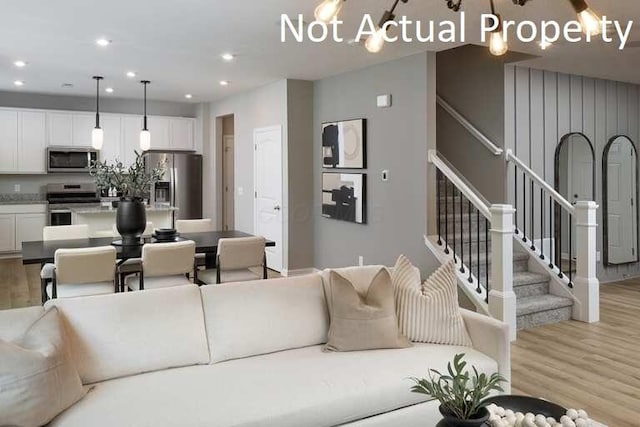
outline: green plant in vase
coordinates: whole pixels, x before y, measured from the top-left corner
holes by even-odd
[[[468,363],[464,360],[465,354],[457,354],[447,366],[447,373],[444,374],[434,369],[429,370],[428,378],[419,379],[415,378],[410,378],[415,384],[410,391],[430,396],[430,400],[438,400],[440,404],[440,410],[447,425],[452,427],[465,426],[481,426],[489,417],[489,413],[485,406],[484,401],[493,392],[503,392],[502,383],[506,382],[505,378],[496,372],[490,376],[478,372],[476,368],[472,366],[472,373],[465,369]]]
[[[136,152],[136,158],[133,164],[128,167],[118,160],[110,164],[105,161],[94,161],[90,166],[90,175],[94,178],[97,188],[102,191],[114,189],[120,196],[120,201],[117,208],[116,221],[116,227],[121,236],[123,245],[134,245],[139,244],[140,238],[146,227],[146,208],[143,202],[144,197],[150,192],[151,185],[161,180],[165,172],[166,163],[162,162],[147,171],[145,167],[144,159],[140,153]]]

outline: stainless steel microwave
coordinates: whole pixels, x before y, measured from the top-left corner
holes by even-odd
[[[91,162],[99,160],[99,154],[97,150],[79,147],[47,147],[47,171],[50,173],[84,173],[88,172]]]

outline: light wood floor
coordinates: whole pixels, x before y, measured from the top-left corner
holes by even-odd
[[[517,341],[512,345],[512,375],[513,393],[542,397],[556,402],[566,407],[583,408],[595,419],[612,427],[640,427],[640,280],[634,279],[601,286],[601,322],[593,325],[570,321],[519,332]],[[0,260],[0,309],[6,309],[40,304],[39,266],[23,266],[20,259]],[[271,272],[270,277],[277,275]]]

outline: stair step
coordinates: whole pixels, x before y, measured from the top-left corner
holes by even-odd
[[[521,298],[517,301],[517,305],[516,312],[518,317],[538,313],[560,309],[573,306],[573,302],[571,299],[554,295],[548,294],[541,296],[536,296]]]
[[[519,300],[528,297],[541,296],[549,294],[549,277],[546,275],[525,271],[523,272],[515,272],[513,278],[513,289],[516,296]]]

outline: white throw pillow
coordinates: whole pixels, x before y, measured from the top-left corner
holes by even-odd
[[[56,416],[82,398],[85,393],[79,376],[68,355],[57,309],[52,308],[35,321],[22,337],[12,342],[0,340],[0,425],[5,426],[35,427],[45,425]]]
[[[421,284],[420,271],[402,254],[397,260],[392,278],[394,289],[400,332],[414,342],[468,346],[472,344],[458,307],[457,279],[453,262],[449,262],[436,270],[425,282]]]

